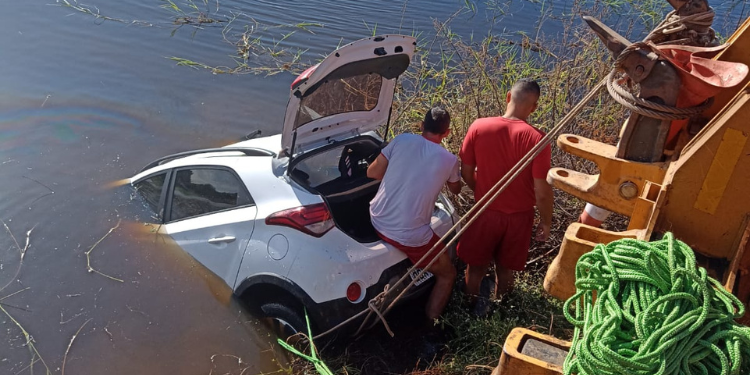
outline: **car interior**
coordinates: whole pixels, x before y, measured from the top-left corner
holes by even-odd
[[[380,240],[370,222],[369,203],[377,192],[380,181],[368,178],[366,174],[368,165],[379,155],[381,147],[380,142],[371,137],[360,137],[332,147],[328,147],[294,164],[290,174],[293,179],[302,186],[323,196],[328,205],[336,225],[343,231],[358,242],[365,243]]]

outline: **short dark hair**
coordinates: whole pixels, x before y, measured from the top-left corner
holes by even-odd
[[[423,123],[424,131],[435,134],[443,134],[449,129],[450,123],[450,116],[447,110],[446,110],[440,106],[435,106],[426,112]]]
[[[521,102],[525,102],[533,98],[534,101],[538,100],[541,92],[539,84],[535,80],[528,78],[524,78],[519,80],[512,86],[511,91],[511,98],[517,100]]]

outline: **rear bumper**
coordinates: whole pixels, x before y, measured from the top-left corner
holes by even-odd
[[[369,301],[383,291],[386,285],[394,285],[408,270],[412,265],[408,258],[385,270],[381,275],[377,283],[367,288],[365,298],[359,303],[351,303],[345,297],[308,306],[308,312],[320,333],[324,332],[366,309]],[[413,287],[396,303],[401,304],[422,295],[431,289],[434,283],[434,276],[418,286]],[[355,332],[361,324],[363,318],[359,318],[342,329],[340,333]],[[401,287],[389,293],[389,301],[396,297],[411,280],[407,278]],[[374,321],[370,319],[368,324]]]

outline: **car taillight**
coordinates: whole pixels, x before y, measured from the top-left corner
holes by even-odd
[[[268,225],[279,225],[291,227],[316,237],[320,237],[335,226],[330,213],[325,203],[320,203],[277,212],[268,216],[264,222]]]
[[[362,296],[362,288],[358,283],[354,282],[348,286],[346,294],[348,300],[351,302],[355,303],[360,301]]]

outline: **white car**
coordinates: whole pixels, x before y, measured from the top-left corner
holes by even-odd
[[[130,180],[167,233],[189,254],[225,281],[240,298],[258,307],[261,313],[292,333],[304,327],[304,309],[310,317],[315,331],[322,332],[366,308],[368,300],[404,275],[411,263],[403,253],[378,238],[369,218],[369,204],[380,183],[365,176],[368,165],[378,154],[384,143],[374,130],[388,124],[396,80],[408,67],[416,45],[415,38],[398,35],[385,35],[360,40],[342,47],[303,73],[293,83],[281,135],[251,139],[220,148],[192,151],[168,156],[151,163]],[[438,234],[445,234],[456,220],[453,205],[440,194],[431,224]],[[431,275],[427,274],[408,296],[413,296],[429,289]]]

